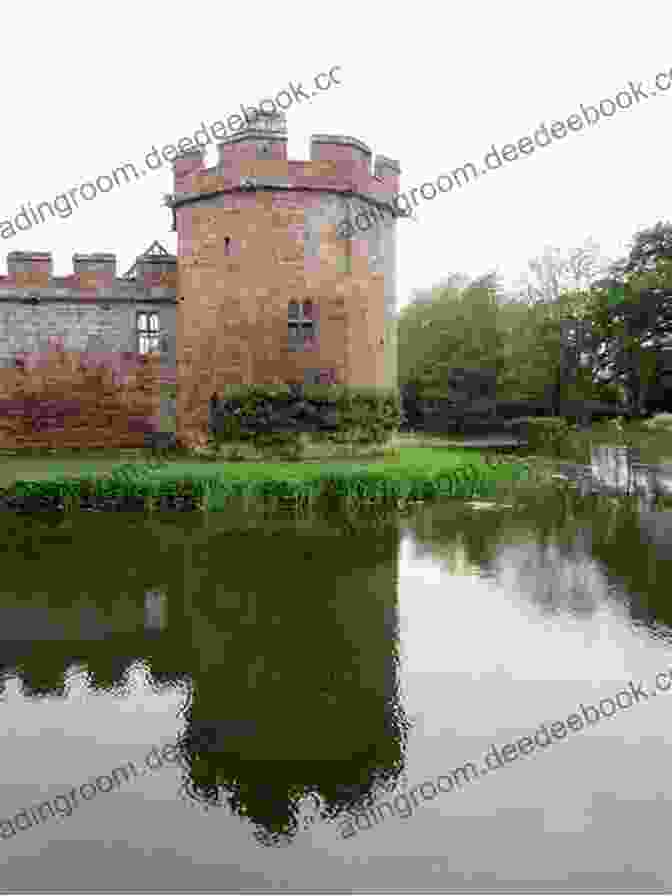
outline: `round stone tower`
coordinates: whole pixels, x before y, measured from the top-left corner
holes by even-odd
[[[170,199],[178,238],[178,298],[176,332],[177,378],[177,437],[184,440],[207,431],[208,401],[225,384],[324,383],[397,388],[396,291],[396,213],[393,201],[399,190],[399,163],[379,156],[371,172],[371,150],[355,137],[316,135],[311,138],[310,161],[288,160],[285,115],[260,113],[244,128],[218,145],[219,160],[214,168],[204,168],[202,148],[183,153],[174,161],[174,193]]]

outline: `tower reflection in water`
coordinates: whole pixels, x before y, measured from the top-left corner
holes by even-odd
[[[3,676],[17,674],[26,696],[67,695],[66,680],[76,669],[85,669],[91,689],[117,692],[128,686],[130,667],[142,662],[156,690],[178,686],[189,693],[179,737],[187,792],[194,798],[248,818],[260,843],[288,842],[298,830],[304,800],[310,796],[324,819],[356,807],[380,785],[397,779],[402,770],[408,726],[399,698],[397,579],[399,528],[395,518],[376,524],[315,515],[303,525],[292,519],[265,520],[256,529],[248,517],[237,530],[219,520],[205,522],[193,519],[115,521],[102,515],[95,520],[20,521],[12,537],[39,560],[27,566],[11,559],[6,570],[26,619],[25,639],[18,638],[21,612],[10,613],[4,600],[0,609],[4,635]],[[72,569],[67,582],[47,574],[57,560]],[[124,563],[110,564],[108,547],[111,538]],[[77,549],[78,563],[67,561],[68,546]]]

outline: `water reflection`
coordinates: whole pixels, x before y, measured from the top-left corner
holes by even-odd
[[[304,800],[316,805],[322,818],[332,818],[402,773],[408,724],[400,703],[398,677],[397,561],[399,536],[396,515],[379,524],[337,520],[279,518],[254,526],[249,516],[228,527],[221,517],[211,526],[186,518],[125,521],[97,518],[95,528],[87,518],[47,519],[17,519],[9,535],[15,551],[7,554],[0,612],[0,668],[5,679],[16,674],[25,697],[67,696],[66,678],[85,669],[90,690],[122,694],[128,689],[130,671],[138,662],[146,665],[154,690],[178,685],[190,694],[181,722],[187,793],[206,804],[225,806],[254,825],[256,838],[267,844],[286,842],[296,834]],[[77,542],[78,563],[65,562],[70,574],[59,582],[49,572]],[[110,563],[107,545],[112,540],[124,563]],[[162,587],[153,583],[160,568]]]
[[[598,490],[604,494],[614,494],[636,495],[644,500],[639,505],[649,509],[656,496],[672,496],[672,467],[664,465],[641,464],[639,453],[636,449],[624,446],[591,445],[591,465],[561,464],[557,466],[572,478],[579,477],[579,486],[582,493],[586,494],[593,490]]]
[[[506,493],[487,513],[465,504],[458,513],[448,504],[424,505],[417,513],[411,531],[417,540],[416,555],[433,557],[449,573],[456,567],[455,555],[465,553],[460,565],[479,568],[481,578],[491,579],[507,591],[522,594],[542,613],[588,617],[617,604],[626,610],[635,624],[672,626],[672,605],[669,600],[669,578],[672,574],[672,505],[669,499],[672,471],[637,464],[631,451],[598,447],[593,451],[591,467],[582,469],[575,465],[557,464],[563,471],[561,477],[517,485],[514,493]],[[514,506],[504,502],[513,498]]]
[[[402,700],[398,594],[401,533],[416,554],[440,569],[458,616],[457,602],[470,600],[468,577],[496,582],[501,600],[518,600],[521,614],[587,621],[608,609],[629,623],[660,632],[672,626],[669,581],[672,570],[672,517],[663,506],[662,471],[647,471],[647,507],[640,507],[632,483],[634,458],[596,451],[589,473],[543,484],[532,481],[504,490],[493,502],[448,500],[417,505],[407,513],[367,514],[267,514],[252,508],[228,515],[97,515],[94,523],[86,514],[23,516],[6,522],[0,545],[4,572],[0,608],[0,680],[18,679],[24,697],[38,702],[47,696],[67,699],[67,681],[84,670],[91,691],[128,694],[134,666],[143,665],[156,692],[177,687],[188,695],[178,724],[185,771],[184,791],[194,799],[248,820],[258,841],[266,845],[289,843],[299,832],[306,804],[316,816],[329,820],[367,804],[404,777],[411,725]],[[461,708],[450,705],[438,714],[460,714]]]

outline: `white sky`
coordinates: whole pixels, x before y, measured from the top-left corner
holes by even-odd
[[[340,64],[342,85],[288,110],[290,158],[308,158],[311,133],[349,134],[366,142],[373,151],[401,161],[403,190],[410,190],[473,159],[478,168],[490,146],[516,142],[545,123],[563,119],[626,88],[629,80],[651,84],[656,73],[672,70],[672,3],[660,0],[636,7],[604,2],[439,4],[285,3],[252,7],[216,3],[162,5],[119,2],[41,4],[26,0],[3,8],[3,114],[5,119],[0,220],[15,216],[24,201],[36,205],[131,160],[139,166],[148,150],[191,135],[203,120],[208,125],[283,89],[290,80],[308,84],[316,74]],[[401,309],[414,288],[426,288],[457,269],[473,276],[498,267],[508,287],[526,271],[527,261],[549,245],[567,249],[594,237],[607,257],[619,256],[636,230],[672,218],[672,89],[563,138],[478,180],[420,205],[416,222],[399,221],[398,300]],[[73,252],[116,252],[121,274],[155,238],[175,252],[170,212],[161,205],[162,195],[172,191],[172,168],[164,168],[85,203],[67,219],[54,218],[0,244],[0,272],[6,273],[6,253],[15,250],[53,251],[56,274],[69,274]]]

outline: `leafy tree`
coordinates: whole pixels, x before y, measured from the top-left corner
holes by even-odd
[[[456,274],[433,289],[415,294],[415,299],[401,312],[399,329],[400,363],[400,381],[424,388],[436,388],[445,393],[453,392],[451,372],[456,368],[493,370],[497,377],[497,394],[500,399],[546,400],[550,388],[558,387],[560,372],[561,318],[569,316],[580,317],[587,301],[582,293],[545,302],[531,303],[524,297],[511,297],[502,291],[496,274],[490,272],[461,286],[467,279]]]
[[[609,273],[617,280],[624,281],[630,276],[656,272],[659,260],[672,260],[672,223],[660,221],[653,226],[637,232],[633,237],[627,257],[618,260],[611,265]]]
[[[498,324],[497,278],[495,274],[490,273],[470,281],[462,275],[456,275],[429,291],[415,294],[414,300],[401,312],[399,320],[399,360],[400,382],[436,387],[448,390],[450,369],[458,367],[492,367],[497,365],[500,339]]]
[[[620,383],[625,391],[630,413],[634,415],[643,415],[646,411],[647,398],[656,379],[660,364],[658,350],[672,333],[672,224],[659,222],[655,226],[638,232],[633,238],[628,256],[611,265],[611,277],[593,285],[590,315],[602,337],[602,345],[598,365],[606,381]],[[614,305],[610,300],[609,287],[622,286],[624,301]]]
[[[626,395],[633,411],[641,413],[657,371],[656,350],[662,339],[672,331],[672,226],[659,225],[636,236],[629,259],[612,265],[610,280],[595,280],[603,270],[596,244],[590,240],[563,256],[558,249],[548,249],[543,257],[531,260],[529,267],[536,280],[517,293],[505,293],[493,272],[472,280],[462,274],[452,274],[432,289],[415,292],[413,301],[399,315],[400,381],[450,392],[451,372],[455,367],[495,369],[499,399],[555,400],[577,397],[609,400]],[[580,346],[568,336],[567,321],[586,321],[590,326],[591,342]],[[617,308],[610,306],[608,284],[620,283],[625,290],[626,302]],[[619,281],[613,272],[619,264],[624,276]],[[582,351],[587,367],[579,366]]]

